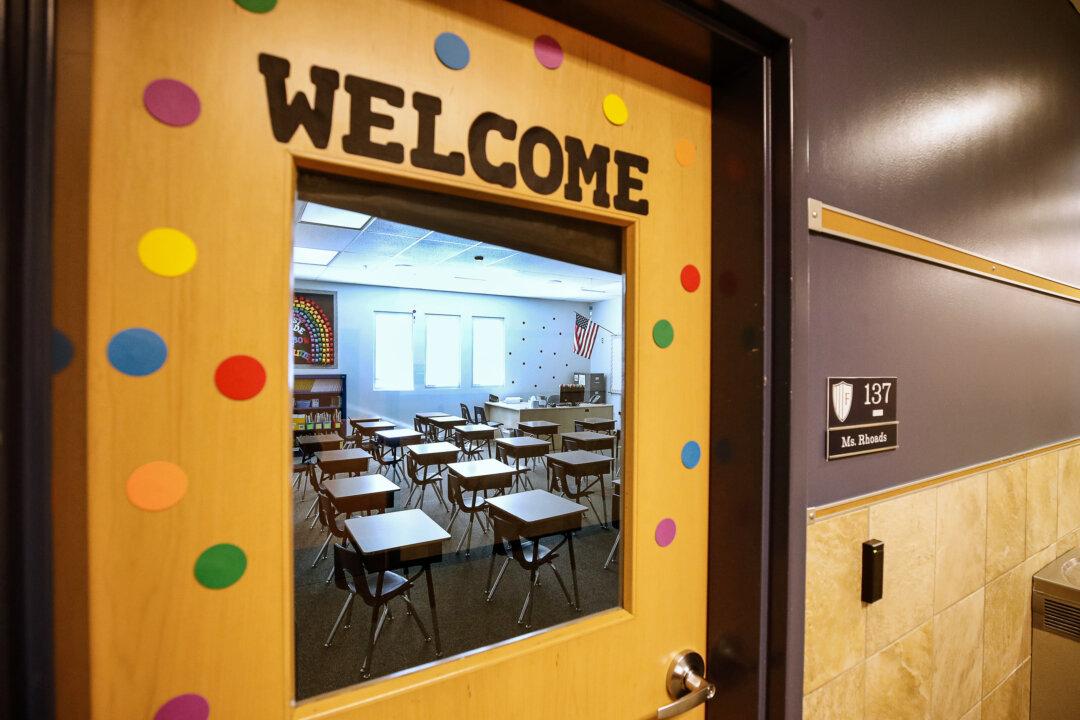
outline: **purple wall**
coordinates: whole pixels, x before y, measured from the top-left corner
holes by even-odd
[[[781,6],[801,17],[806,27],[801,109],[809,137],[807,192],[811,197],[1072,284],[1080,283],[1080,15],[1066,0],[1046,0],[945,3],[934,0],[882,3],[841,0],[782,0]],[[807,504],[812,506],[864,494],[1080,434],[1080,305],[820,235],[808,236],[808,320],[805,366]],[[824,460],[825,377],[848,374],[900,376],[900,450],[828,463]]]

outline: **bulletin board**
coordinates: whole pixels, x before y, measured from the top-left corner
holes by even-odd
[[[294,294],[291,323],[293,360],[296,367],[324,368],[333,368],[337,367],[336,318],[336,294],[298,290]]]

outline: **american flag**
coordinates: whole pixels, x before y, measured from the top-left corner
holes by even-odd
[[[574,333],[573,352],[586,358],[590,359],[599,326],[588,318],[576,312]]]

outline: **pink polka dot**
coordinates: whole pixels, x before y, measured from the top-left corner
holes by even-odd
[[[669,518],[663,518],[657,525],[655,532],[655,541],[661,547],[667,547],[674,541],[676,534],[676,525],[673,519]]]
[[[161,78],[149,83],[144,90],[143,97],[144,106],[151,116],[165,124],[176,127],[190,125],[200,116],[201,105],[198,95],[190,86],[178,80],[167,78]]]
[[[534,42],[534,52],[537,59],[543,67],[550,69],[556,69],[561,65],[564,59],[564,53],[559,43],[553,38],[547,35],[539,35]]]
[[[210,712],[209,703],[202,695],[191,693],[176,696],[169,700],[158,709],[154,716],[154,720],[208,720]]]

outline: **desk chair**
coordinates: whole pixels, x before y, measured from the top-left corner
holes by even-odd
[[[524,624],[526,629],[531,628],[533,601],[534,592],[539,583],[539,571],[545,564],[551,568],[569,605],[575,607],[567,588],[554,562],[558,555],[557,551],[567,542],[564,537],[555,547],[549,547],[541,543],[520,538],[511,522],[497,515],[492,514],[491,519],[493,526],[495,539],[487,581],[491,588],[485,591],[486,602],[492,602],[499,583],[511,559],[530,572],[530,584],[528,593],[517,620],[518,625]],[[505,558],[493,584],[490,584],[497,554]]]
[[[340,514],[334,506],[330,497],[320,490],[317,495],[318,512],[317,521],[323,526],[327,533],[326,538],[311,566],[314,569],[326,555],[331,540],[336,537],[347,542],[348,535],[345,529],[337,525],[337,516]],[[328,575],[326,583],[331,579]]]
[[[551,477],[550,492],[561,492],[566,498],[579,503],[582,498],[587,502],[602,527],[607,528],[606,515],[606,498],[602,499],[604,507],[604,517],[603,520],[592,502],[591,497],[595,492],[591,489],[599,483],[603,494],[603,475],[600,474],[576,478],[575,488],[571,486],[570,477],[566,472],[566,468],[554,463],[549,463]],[[587,477],[593,477],[598,478],[592,482],[584,482]]]
[[[474,415],[476,424],[483,424],[497,429],[501,436],[502,432],[503,423],[500,422],[490,421],[486,418],[486,412],[483,406],[474,406]]]
[[[389,613],[389,601],[401,596],[406,605],[406,613],[413,618],[425,642],[431,642],[432,638],[420,620],[409,594],[415,580],[424,570],[420,571],[411,579],[390,571],[368,574],[364,568],[362,556],[350,548],[335,544],[333,577],[336,587],[349,593],[324,646],[329,647],[338,628],[344,617],[346,630],[350,626],[352,607],[358,595],[372,610],[368,647],[360,671],[360,678],[370,678],[373,652],[383,625]]]
[[[482,514],[486,504],[486,498],[477,491],[472,491],[471,499],[465,496],[469,491],[461,489],[459,478],[451,473],[448,473],[448,490],[450,501],[454,508],[445,530],[453,535],[452,526],[459,514],[463,513],[468,516],[468,523],[464,534],[458,544],[454,552],[461,552],[462,546],[465,545],[465,557],[469,558],[471,549],[471,539],[474,520],[478,523],[484,535],[488,534]]]
[[[473,419],[468,407],[465,403],[459,403],[460,413],[460,417],[464,418],[468,424],[473,424]]]
[[[313,470],[314,466],[309,463],[294,463],[293,472],[293,478],[292,485],[296,491],[301,491],[301,503],[306,499],[306,492],[307,486],[304,482],[307,477]]]
[[[424,500],[428,486],[432,486],[435,497],[447,512],[451,510],[444,499],[441,488],[442,478],[436,465],[434,474],[427,476],[428,466],[422,466],[418,464],[415,457],[412,453],[405,451],[406,469],[406,475],[412,486],[403,507],[408,508],[415,491],[420,488],[417,506],[415,507],[422,509]]]

